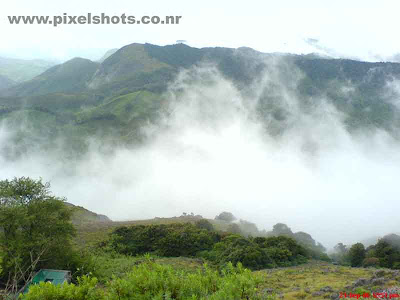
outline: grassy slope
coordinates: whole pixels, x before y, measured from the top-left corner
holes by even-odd
[[[356,268],[337,266],[323,262],[313,261],[307,264],[295,267],[258,271],[266,275],[264,284],[266,288],[273,289],[276,294],[282,294],[285,299],[323,299],[325,295],[317,296],[313,296],[312,293],[317,292],[322,288],[329,286],[335,291],[350,292],[346,287],[352,284],[359,278],[367,278],[372,277],[373,269]],[[328,295],[332,294],[332,291],[325,294]]]
[[[111,222],[99,222],[83,221],[81,220],[80,224],[76,224],[77,229],[77,233],[76,242],[78,246],[83,247],[89,247],[94,245],[101,241],[105,240],[112,231],[114,229],[120,226],[146,225],[155,224],[187,223],[189,222],[193,223],[199,218],[187,217],[175,217],[173,218],[157,218],[145,220],[127,221]]]

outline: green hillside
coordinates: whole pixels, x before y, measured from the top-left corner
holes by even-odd
[[[80,58],[76,58],[51,68],[33,79],[0,91],[0,119],[12,124],[18,124],[24,114],[32,125],[29,134],[23,133],[15,140],[17,149],[22,153],[29,146],[50,148],[57,137],[66,138],[67,152],[81,153],[85,151],[86,139],[97,134],[115,144],[135,143],[143,139],[139,129],[150,121],[156,121],[160,112],[168,107],[165,94],[168,86],[174,80],[181,70],[205,64],[215,65],[226,79],[232,82],[245,97],[254,93],[252,86],[257,83],[262,74],[272,74],[280,83],[290,88],[290,93],[299,100],[299,108],[305,115],[320,105],[322,99],[335,107],[338,111],[343,113],[343,119],[348,131],[353,132],[367,128],[384,130],[397,139],[399,138],[400,116],[399,108],[395,104],[398,95],[388,90],[386,84],[400,78],[400,63],[371,63],[339,59],[328,59],[313,55],[305,55],[265,54],[249,48],[195,48],[182,44],[163,46],[135,43],[123,47],[100,63]],[[265,125],[265,130],[272,135],[278,135],[291,126],[292,113],[283,100],[284,94],[276,84],[271,82],[266,84],[257,97],[256,118]]]
[[[1,75],[0,76],[0,90],[2,90],[10,87],[14,85],[15,83],[14,81],[5,76]]]
[[[52,67],[40,75],[29,81],[20,84],[6,93],[10,95],[22,96],[43,95],[51,93],[66,93],[71,92],[76,93],[85,90],[88,83],[91,78],[96,71],[98,66],[98,64],[89,60],[80,58],[75,58],[62,64]]]

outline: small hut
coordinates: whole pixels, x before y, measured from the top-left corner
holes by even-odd
[[[32,285],[38,284],[41,282],[49,282],[56,285],[61,284],[65,282],[69,283],[71,280],[71,271],[61,270],[46,269],[42,269],[36,273],[33,277],[32,280],[27,283],[22,290],[23,293],[27,293],[29,291],[29,287]]]

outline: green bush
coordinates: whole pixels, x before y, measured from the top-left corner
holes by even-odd
[[[393,268],[398,267],[397,263],[400,263],[400,252],[396,247],[385,240],[384,239],[380,239],[376,245],[370,246],[367,250],[367,256],[369,257],[373,256],[379,259],[379,265],[380,267],[389,268]]]
[[[161,256],[169,256],[173,257],[182,256],[195,256],[198,252],[211,249],[212,247],[220,238],[218,234],[196,226],[189,223],[181,224],[160,225],[143,225],[128,227],[120,227],[113,231],[111,238],[111,247],[121,254],[138,255],[153,252]]]
[[[400,270],[400,262],[395,262],[392,267],[392,269],[399,270]]]
[[[362,265],[364,267],[379,267],[379,259],[375,257],[368,257],[364,259]]]
[[[240,262],[246,267],[255,270],[267,268],[272,268],[278,266],[289,266],[307,262],[307,253],[306,249],[299,245],[292,239],[284,236],[264,238],[265,237],[259,237],[252,239],[245,238],[238,235],[230,235],[223,238],[220,242],[216,243],[211,251],[202,254],[202,256],[216,263],[224,265],[229,262],[236,263]]]
[[[144,225],[118,228],[112,233],[109,247],[118,253],[133,256],[148,253],[153,253],[157,255],[170,257],[185,256],[191,257],[195,256],[207,259],[217,265],[223,266],[230,262],[234,264],[241,263],[246,267],[254,270],[279,266],[289,266],[307,262],[309,254],[305,248],[297,243],[295,240],[287,236],[247,238],[240,235],[228,234],[228,235],[205,229],[189,223],[184,224],[154,225]]]
[[[146,262],[134,267],[132,271],[124,278],[115,278],[107,283],[104,288],[97,286],[96,278],[82,277],[76,285],[72,284],[54,285],[47,283],[42,283],[36,286],[32,286],[28,293],[22,297],[22,300],[163,300],[167,299],[186,300],[233,300],[250,299],[254,300],[273,299],[272,297],[265,298],[259,289],[262,279],[261,275],[253,274],[250,270],[243,268],[240,263],[235,267],[230,263],[220,272],[210,268],[206,265],[195,273],[189,273],[177,270],[169,266],[161,265],[148,260]]]
[[[106,300],[105,294],[101,289],[97,287],[97,279],[85,276],[78,279],[78,283],[77,285],[65,283],[61,285],[56,285],[49,283],[42,282],[38,285],[34,285],[29,288],[29,292],[21,298],[24,300]]]
[[[258,269],[267,268],[275,266],[274,261],[268,256],[267,252],[254,242],[248,239],[238,235],[230,235],[224,238],[223,238],[221,242],[215,244],[212,251],[203,254],[204,257],[212,261],[221,265],[225,265],[232,261],[233,264],[242,263],[246,267],[253,269]]]
[[[201,229],[205,229],[209,231],[214,231],[214,227],[209,221],[205,219],[202,219],[197,221],[196,220],[195,224],[197,227]]]

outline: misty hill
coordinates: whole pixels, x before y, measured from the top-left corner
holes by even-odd
[[[382,236],[375,236],[361,241],[361,242],[366,248],[372,245],[374,245],[379,242],[378,241],[382,239],[382,240],[386,241],[393,246],[398,247],[400,248],[400,234],[398,233],[392,233]]]
[[[106,52],[99,60],[98,58],[98,62],[101,63],[105,61],[106,59],[112,55],[117,51],[118,51],[118,48],[114,48],[116,49],[111,49]]]
[[[86,89],[86,85],[97,69],[98,64],[89,60],[80,58],[75,58],[62,64],[52,67],[40,75],[31,80],[20,84],[5,92],[6,95],[11,95],[21,97],[35,95],[44,95],[52,93],[77,93]]]
[[[400,63],[371,63],[340,59],[329,59],[313,55],[265,54],[249,48],[195,48],[182,44],[163,46],[135,43],[123,47],[100,63],[80,58],[76,58],[51,68],[32,79],[0,92],[0,121],[5,120],[10,124],[21,124],[21,118],[32,124],[29,132],[21,129],[21,135],[17,142],[27,145],[44,145],[49,148],[56,137],[68,138],[67,147],[71,147],[70,151],[84,151],[86,138],[98,134],[109,137],[113,144],[126,143],[135,143],[143,138],[140,129],[143,125],[155,121],[168,104],[165,94],[169,85],[175,80],[182,70],[200,66],[216,66],[222,77],[233,83],[244,96],[254,97],[254,91],[261,77],[267,75],[279,83],[269,82],[258,96],[256,117],[264,124],[267,131],[273,135],[279,135],[292,125],[293,111],[281,100],[287,93],[281,91],[282,85],[300,101],[300,109],[307,113],[322,103],[321,99],[331,104],[340,112],[344,113],[344,123],[349,131],[353,131],[364,128],[385,130],[391,135],[398,138],[400,123],[400,107],[396,104],[399,97],[396,87],[400,78]]]
[[[94,223],[101,222],[99,223],[108,222],[112,222],[107,216],[99,214],[97,214],[84,208],[80,206],[76,206],[70,203],[66,202],[65,201],[65,205],[67,205],[72,211],[72,223],[76,225],[78,225],[88,223]]]
[[[0,75],[0,90],[6,89],[14,85],[15,83],[15,82],[5,76]]]
[[[32,79],[45,71],[56,64],[53,62],[42,60],[28,60],[0,57],[0,75],[5,76],[12,80],[16,82],[21,82]]]

